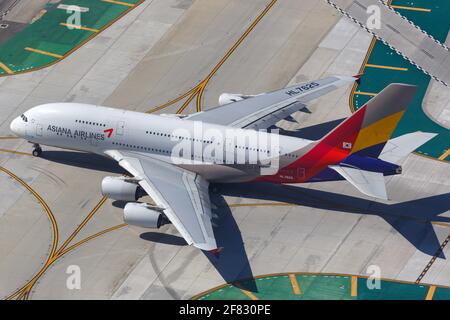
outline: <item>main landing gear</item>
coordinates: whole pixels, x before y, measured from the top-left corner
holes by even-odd
[[[32,155],[36,157],[38,157],[42,154],[42,150],[39,144],[34,144],[33,146]]]

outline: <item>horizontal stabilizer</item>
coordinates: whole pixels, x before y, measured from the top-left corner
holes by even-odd
[[[400,163],[402,159],[425,143],[434,138],[437,134],[433,133],[421,132],[417,132],[409,133],[387,141],[379,157],[381,160],[396,164]]]
[[[382,173],[367,171],[354,168],[347,167],[336,165],[328,166],[337,172],[361,192],[369,196],[385,200],[387,200],[387,196],[385,184],[384,177]]]

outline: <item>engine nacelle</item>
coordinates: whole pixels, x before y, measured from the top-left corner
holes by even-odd
[[[228,104],[234,102],[240,101],[254,96],[250,95],[234,94],[227,93],[224,93],[219,96],[219,104],[220,106]]]
[[[125,201],[136,201],[139,196],[139,188],[138,184],[133,182],[127,181],[127,177],[105,177],[102,181],[101,188],[103,196],[108,196],[114,200]]]
[[[145,228],[160,228],[164,221],[164,216],[161,211],[156,210],[144,203],[134,203],[130,202],[125,205],[124,210],[124,222],[128,224]]]

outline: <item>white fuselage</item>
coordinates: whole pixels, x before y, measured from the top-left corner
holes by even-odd
[[[11,131],[34,143],[105,155],[105,151],[116,150],[137,153],[168,162],[201,174],[208,180],[225,182],[248,181],[261,175],[261,168],[267,167],[276,160],[279,169],[295,161],[300,155],[300,150],[312,142],[311,141],[264,132],[234,128],[212,124],[196,122],[174,116],[154,115],[91,105],[72,103],[57,103],[38,106],[30,109],[11,123]]]

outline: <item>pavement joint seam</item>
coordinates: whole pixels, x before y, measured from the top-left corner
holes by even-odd
[[[330,0],[326,0],[329,5],[330,5],[342,14],[365,30],[370,34],[401,56],[406,60],[413,65],[418,69],[438,82],[447,87],[450,87],[450,84],[442,80],[438,77],[434,75],[427,71],[400,51],[387,42],[385,39],[378,35],[368,27],[352,16],[347,12],[336,4]]]
[[[399,12],[394,9],[394,8],[390,6],[386,0],[378,0],[383,4],[390,10],[412,25],[427,36],[429,38],[439,45],[445,49],[450,52],[450,48],[445,44],[441,42],[428,33],[419,26],[414,23],[414,22],[410,20]]]
[[[450,240],[450,233],[441,245],[437,250],[435,254],[431,259],[427,265],[421,273],[415,282],[417,284],[419,284],[424,277],[432,266],[438,257],[439,256],[443,253],[444,249]]]

